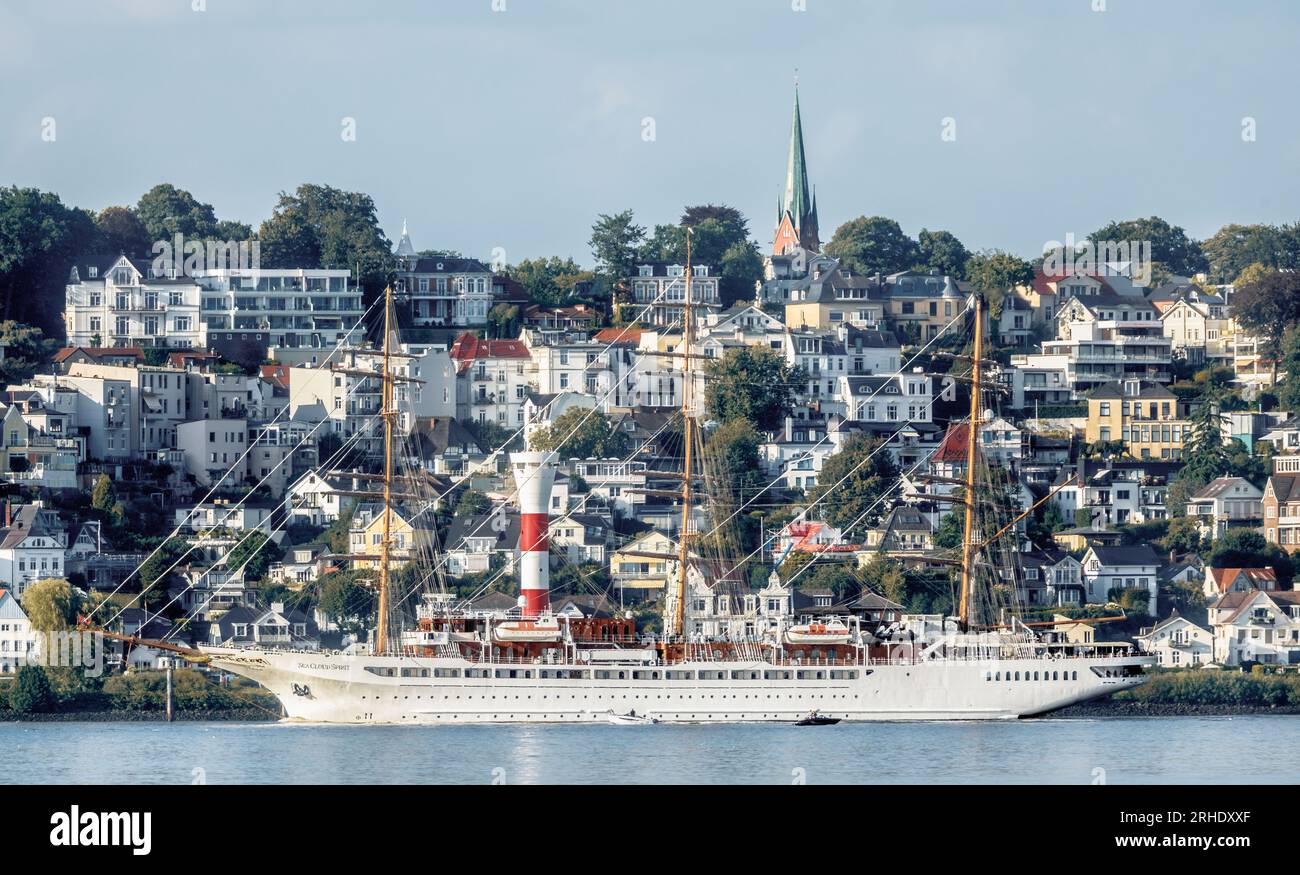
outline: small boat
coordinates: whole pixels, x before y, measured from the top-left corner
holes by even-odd
[[[498,641],[506,643],[552,642],[561,640],[561,630],[558,620],[553,617],[545,617],[532,620],[519,620],[505,622],[493,628],[493,636]]]
[[[807,623],[793,626],[786,630],[785,635],[786,642],[792,644],[847,644],[851,639],[851,633],[848,627],[838,620],[832,620],[825,623]]]
[[[806,716],[795,723],[796,726],[812,726],[831,725],[838,724],[842,718],[837,718],[822,716],[817,710],[813,710]]]
[[[637,715],[634,710],[624,714],[617,714],[611,711],[607,714],[607,719],[611,724],[620,725],[642,725],[657,724],[659,721],[655,718],[645,715]]]

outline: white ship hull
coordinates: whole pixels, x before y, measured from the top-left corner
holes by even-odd
[[[279,698],[289,719],[315,722],[417,724],[499,723],[606,723],[611,710],[621,714],[631,710],[667,722],[724,723],[796,721],[816,708],[822,715],[852,721],[1012,719],[1050,711],[1140,684],[1144,677],[1130,672],[1152,663],[1149,657],[1126,656],[1047,659],[945,660],[860,666],[777,665],[761,662],[696,662],[664,666],[477,663],[458,658],[387,657],[205,647],[214,666],[258,681]]]

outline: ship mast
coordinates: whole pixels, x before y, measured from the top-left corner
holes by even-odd
[[[695,425],[692,413],[693,370],[692,366],[693,324],[692,283],[692,228],[686,227],[686,256],[683,348],[684,354],[682,404],[684,453],[682,479],[682,512],[678,556],[678,573],[675,585],[675,602],[672,609],[671,624],[665,631],[684,635],[684,608],[688,557],[689,553],[688,536],[691,508],[694,429]]]
[[[390,371],[391,343],[392,290],[390,286],[385,288],[385,306],[382,381],[382,399],[381,416],[384,422],[384,454],[385,458],[384,483],[384,517],[381,547],[376,643],[375,651],[379,656],[386,652],[387,645],[387,633],[392,502],[392,429],[395,412],[393,408],[393,379]]]
[[[974,348],[972,370],[971,401],[968,435],[967,466],[965,480],[965,518],[961,567],[961,582],[959,620],[961,628],[969,629],[973,602],[974,564],[977,543],[974,529],[976,504],[975,491],[975,473],[977,453],[977,440],[980,409],[983,298],[977,292],[974,304]]]

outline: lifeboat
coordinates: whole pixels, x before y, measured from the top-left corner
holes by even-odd
[[[541,618],[534,620],[516,620],[505,622],[493,627],[492,633],[495,640],[502,642],[553,642],[561,640],[561,628],[556,618]]]
[[[808,623],[792,626],[785,631],[785,642],[792,644],[848,644],[851,638],[851,632],[843,623],[837,620],[823,623]]]

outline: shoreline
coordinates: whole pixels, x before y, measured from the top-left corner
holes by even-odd
[[[10,712],[0,712],[0,722],[19,723],[93,722],[111,723],[116,722],[167,722],[163,712],[151,711],[63,711],[21,714]],[[269,715],[266,710],[257,708],[187,711],[173,711],[173,722],[277,722],[280,717]]]

